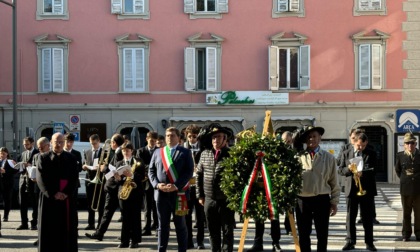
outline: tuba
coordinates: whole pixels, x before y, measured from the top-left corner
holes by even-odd
[[[129,197],[133,189],[137,188],[137,186],[135,182],[133,181],[132,177],[126,177],[126,179],[121,189],[118,194],[120,200],[127,200]],[[131,170],[131,171],[134,175],[135,170],[139,167],[140,167],[141,163],[137,161],[132,165]]]
[[[353,178],[355,181],[356,186],[359,188],[359,192],[357,194],[358,196],[362,196],[366,194],[366,190],[363,190],[362,183],[361,185],[360,179],[361,178],[357,176],[358,171],[355,163],[352,163],[351,166],[351,171],[354,175],[353,174]]]

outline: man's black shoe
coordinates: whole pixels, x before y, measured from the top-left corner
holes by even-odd
[[[128,248],[129,246],[129,244],[127,243],[120,243],[118,246],[118,248]]]
[[[205,248],[205,247],[203,243],[198,243],[197,249],[200,250],[206,249]]]
[[[142,232],[142,236],[151,236],[151,231],[149,230],[145,230]]]
[[[95,230],[95,229],[94,225],[89,225],[85,227],[84,230]]]
[[[139,244],[138,243],[134,243],[132,242],[130,246],[130,248],[138,248],[139,246]]]
[[[272,251],[275,252],[282,252],[282,250],[279,244],[277,243],[275,244],[273,244],[273,246]]]
[[[96,233],[91,234],[87,233],[85,233],[85,236],[91,239],[95,239],[101,241],[103,240],[103,235],[100,235]]]
[[[370,251],[377,251],[376,246],[375,248],[374,244],[366,244],[366,249]]]
[[[265,250],[263,249],[263,245],[259,244],[253,244],[253,245],[249,250],[248,248],[247,252],[257,252]]]
[[[8,217],[4,217],[3,220],[3,222],[8,222]]]
[[[18,230],[28,230],[29,228],[29,226],[27,225],[20,225],[20,226],[15,229]]]
[[[353,243],[349,242],[348,241],[342,249],[344,251],[351,250],[355,249],[355,247]]]
[[[373,223],[378,225],[379,224],[381,223],[376,219],[375,220],[374,218]]]
[[[189,243],[187,249],[194,249],[195,247],[193,243]]]

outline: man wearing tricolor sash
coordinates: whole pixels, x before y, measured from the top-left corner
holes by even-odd
[[[197,168],[197,198],[199,198],[199,202],[203,205],[210,237],[211,250],[214,252],[223,251],[233,251],[233,246],[234,212],[227,207],[227,200],[226,195],[221,191],[220,183],[222,178],[221,174],[224,168],[219,164],[223,159],[229,156],[229,149],[226,144],[230,134],[230,130],[215,123],[203,128],[205,133],[200,132],[203,138],[199,138],[205,142],[211,142],[212,147],[205,145],[206,149],[202,153]]]
[[[165,138],[167,145],[155,151],[150,162],[148,174],[151,185],[155,190],[154,194],[159,222],[158,235],[158,251],[162,252],[167,250],[170,228],[171,213],[173,216],[177,236],[178,251],[187,251],[188,232],[185,220],[185,216],[188,212],[187,201],[189,197],[189,181],[193,174],[194,164],[190,150],[178,145],[180,136],[180,131],[172,126],[165,131]]]

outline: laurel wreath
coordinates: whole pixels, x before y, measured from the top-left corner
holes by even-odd
[[[271,178],[272,190],[272,195],[276,202],[276,206],[279,213],[283,214],[295,206],[297,196],[300,192],[302,183],[302,168],[296,157],[296,151],[290,148],[279,139],[269,136],[262,138],[260,134],[256,134],[242,139],[230,149],[230,157],[226,158],[221,162],[224,169],[222,173],[221,189],[228,198],[228,207],[236,212],[241,212],[241,199],[242,193],[249,180],[249,178],[257,158],[256,151],[262,151],[265,153],[264,160]],[[252,187],[250,196],[247,205],[247,210],[243,217],[265,221],[269,216],[269,211],[264,188],[258,178]]]

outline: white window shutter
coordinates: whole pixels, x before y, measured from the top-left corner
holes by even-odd
[[[382,46],[378,44],[372,44],[371,46],[372,58],[371,63],[372,61],[371,68],[372,75],[371,77],[372,89],[382,89],[382,84],[383,80],[382,75],[382,61],[383,63],[382,56]]]
[[[194,4],[195,0],[184,0],[184,13],[186,13],[190,14],[194,13]]]
[[[52,74],[53,80],[53,91],[56,92],[63,92],[64,90],[64,70],[63,53],[63,49],[59,48],[53,48],[52,51],[53,55],[52,62],[53,60],[52,70],[53,76]]]
[[[228,0],[218,0],[218,13],[228,13]]]
[[[382,0],[371,0],[371,9],[374,10],[381,10],[382,6],[381,5]]]
[[[289,11],[292,12],[298,12],[299,10],[299,8],[300,0],[289,0]]]
[[[360,45],[359,46],[359,89],[370,89],[370,83],[371,75],[370,77],[371,72],[370,51],[370,45],[368,44],[362,44]]]
[[[134,0],[134,13],[143,13],[144,11],[144,0]]]
[[[269,67],[269,90],[278,90],[279,88],[279,82],[278,65],[279,61],[278,56],[278,47],[274,46],[270,46],[269,48],[268,55],[269,63],[268,61]]]
[[[299,48],[299,79],[300,89],[302,90],[306,90],[310,88],[310,46],[308,45],[304,45]]]
[[[124,0],[111,0],[111,14],[121,14],[122,12],[122,1]]]
[[[144,49],[142,48],[136,48],[135,51],[135,91],[144,91],[145,89],[145,84],[144,86],[145,80],[145,75],[144,56]]]
[[[55,14],[63,14],[63,1],[65,0],[53,0],[53,8],[52,13]]]
[[[42,50],[42,63],[41,61],[42,67],[42,74],[41,72],[42,78],[41,76],[42,82],[42,91],[44,92],[48,92],[52,91],[52,87],[51,82],[52,82],[51,73],[52,64],[51,59],[51,48],[45,48],[43,49]]]
[[[277,0],[277,11],[280,12],[285,12],[289,11],[289,3],[288,5],[289,0]]]
[[[216,91],[217,89],[217,49],[214,47],[207,47],[206,50],[206,58],[207,62],[206,63],[207,67],[206,72],[206,90],[209,91]]]
[[[124,48],[123,51],[123,91],[133,91],[134,87],[133,72],[133,64],[133,50],[128,48]]]
[[[188,91],[193,91],[196,89],[195,68],[195,48],[191,47],[186,47],[184,53],[184,64],[185,90]]]

